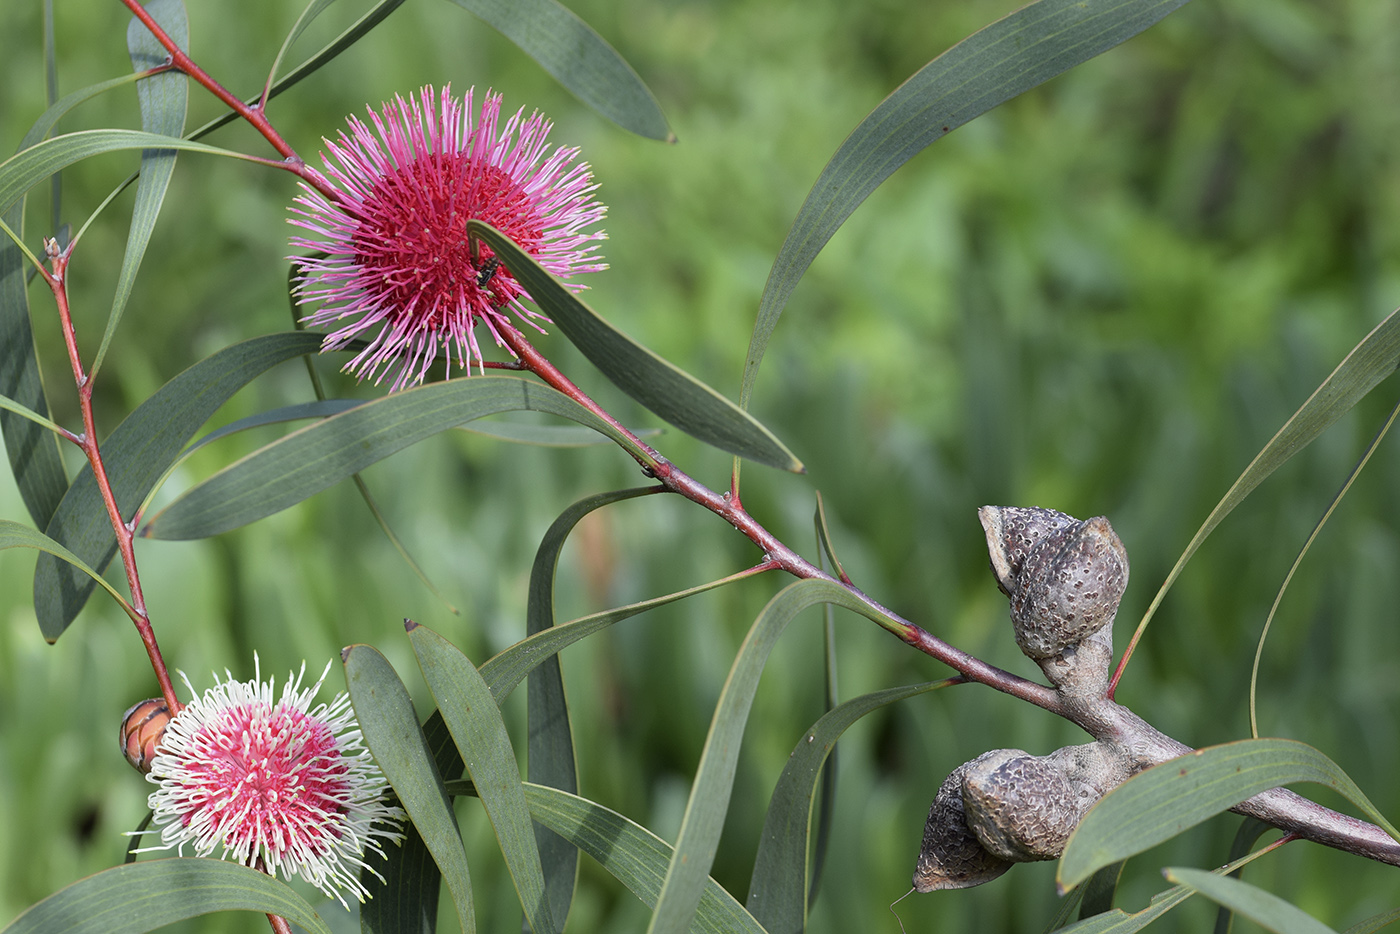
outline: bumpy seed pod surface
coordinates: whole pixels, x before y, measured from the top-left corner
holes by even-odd
[[[1012,623],[1017,644],[1027,656],[1037,660],[1048,658],[1078,643],[1111,623],[1126,587],[1129,567],[1125,548],[1104,516],[1082,522],[1055,511],[985,507],[978,512],[986,532],[993,567],[1000,587],[1010,598]]]
[[[171,718],[167,705],[162,698],[153,698],[138,703],[129,708],[124,715],[119,732],[119,742],[122,752],[133,767],[144,774],[149,772],[158,746],[165,734],[166,727]]]
[[[929,810],[913,881],[914,889],[919,893],[972,887],[995,879],[1011,867],[1011,863],[989,853],[970,829],[965,818],[962,787],[964,775],[968,769],[995,753],[989,753],[956,768],[942,784]]]

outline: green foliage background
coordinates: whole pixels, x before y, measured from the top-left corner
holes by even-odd
[[[1370,0],[1198,0],[1137,39],[961,128],[900,171],[859,210],[812,267],[777,331],[755,394],[755,411],[809,466],[806,478],[746,469],[745,504],[778,535],[811,555],[813,491],[823,492],[842,560],[864,590],[962,648],[1026,675],[990,574],[974,509],[984,503],[1038,505],[1111,518],[1132,555],[1132,581],[1118,624],[1120,647],[1193,531],[1247,462],[1355,343],[1400,301],[1400,7]],[[897,84],[952,43],[1010,10],[1008,3],[581,0],[572,7],[615,45],[656,91],[681,142],[670,147],[629,137],[580,105],[514,47],[459,9],[428,1],[408,4],[351,53],[273,104],[272,119],[307,156],[352,113],[428,82],[488,86],[557,120],[554,142],[583,146],[609,206],[608,272],[591,278],[590,304],[632,335],[732,396],[768,267],[807,189],[845,134]],[[478,663],[523,635],[525,586],[535,544],[553,516],[581,495],[641,480],[619,451],[526,449],[455,431],[372,469],[366,476],[407,545],[462,614],[453,617],[394,554],[347,483],[293,510],[209,542],[141,544],[137,555],[166,658],[203,690],[212,669],[250,678],[255,650],[266,673],[321,666],[352,641],[377,645],[425,698],[400,622],[407,615],[447,635]],[[55,647],[42,643],[29,602],[32,556],[0,555],[0,923],[76,878],[117,863],[148,791],[113,748],[122,710],[156,690],[130,622],[98,597]],[[1335,758],[1392,819],[1400,812],[1397,448],[1388,438],[1296,577],[1263,655],[1260,732],[1308,741]],[[1391,381],[1264,485],[1208,540],[1159,613],[1117,696],[1163,729],[1196,746],[1248,735],[1248,668],[1265,613],[1296,551],[1394,400]],[[284,293],[289,175],[185,154],[97,396],[105,430],[189,363],[235,340],[290,326]],[[629,621],[564,653],[584,793],[673,839],[718,690],[745,629],[782,581],[762,578]],[[1060,720],[978,687],[927,694],[861,722],[843,744],[831,851],[813,931],[898,930],[885,907],[907,888],[929,799],[952,767],[992,747],[1044,752],[1082,738]],[[561,619],[730,574],[758,559],[748,542],[689,504],[650,496],[590,519],[567,550],[559,581]],[[820,633],[815,616],[778,645],[755,706],[715,876],[742,900],[768,795],[790,749],[822,711]],[[1298,844],[1251,867],[1245,875],[1339,928],[1396,904],[1395,869]],[[1040,931],[1055,909],[1051,864],[1036,864],[969,892],[911,897],[896,908],[908,930]],[[298,10],[283,4],[190,4],[194,57],[239,94],[255,90]],[[125,13],[116,2],[57,4],[60,94],[126,71]],[[38,3],[11,6],[0,34],[0,144],[11,150],[44,105],[40,14]],[[860,619],[837,620],[842,697],[947,673]],[[90,355],[101,333],[125,234],[128,197],[88,232],[72,269],[79,336]],[[1222,864],[1236,822],[1227,818],[1132,861],[1118,905],[1133,909],[1164,886],[1158,866]],[[474,801],[461,804],[484,931],[514,928],[519,908]],[[644,908],[586,858],[570,931],[631,931],[645,926]],[[109,156],[64,172],[64,221],[78,225],[136,160]],[[77,413],[50,299],[34,288],[35,323],[57,419],[74,426]],[[310,396],[301,364],[276,371],[229,404],[217,423]],[[654,425],[553,335],[538,346],[632,425]],[[712,487],[726,484],[730,459],[670,431],[657,446]],[[61,128],[138,123],[130,89],[79,109]],[[174,480],[177,489],[267,440],[243,436],[202,450]],[[325,15],[300,46],[310,50],[359,12],[348,4]],[[1188,903],[1156,930],[1202,930],[1214,912]],[[204,919],[191,930],[266,930],[249,916]],[[210,141],[265,154],[252,132],[232,126]],[[29,199],[31,240],[49,230],[46,190]],[[0,481],[0,516],[25,516],[9,476]],[[217,112],[207,94],[193,92],[191,127]],[[337,394],[374,395],[336,376]],[[506,708],[520,727],[524,693]]]

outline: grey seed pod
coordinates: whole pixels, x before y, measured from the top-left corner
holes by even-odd
[[[958,767],[942,784],[930,808],[926,821],[921,848],[913,878],[913,887],[919,893],[972,887],[995,879],[1010,868],[1011,863],[989,854],[966,824],[962,791],[963,777],[967,770],[995,753],[989,753]]]
[[[1013,596],[1017,589],[1016,582],[1026,558],[1038,543],[1053,532],[1078,523],[1076,519],[1062,512],[1038,507],[1008,507],[984,506],[977,511],[986,536],[992,568],[999,587],[1005,595]]]
[[[1126,551],[1106,518],[1097,517],[1081,522],[1055,511],[983,507],[978,513],[987,535],[990,556],[999,587],[1009,595],[1013,628],[1018,645],[1031,659],[1047,659],[1111,624],[1129,577]]]

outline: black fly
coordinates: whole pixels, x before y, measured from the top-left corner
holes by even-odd
[[[479,271],[477,284],[479,288],[484,288],[491,280],[495,274],[500,263],[498,258],[492,257],[483,264]]]

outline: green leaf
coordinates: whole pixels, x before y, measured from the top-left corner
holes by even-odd
[[[271,100],[312,74],[337,57],[383,21],[391,13],[403,4],[406,0],[382,0],[333,40],[273,85],[268,93],[268,99]],[[217,129],[240,118],[233,111],[229,111],[210,121],[189,135],[191,139],[200,139]],[[244,101],[250,106],[257,105],[261,95]]]
[[[607,323],[498,230],[477,220],[468,222],[468,233],[483,240],[562,333],[617,387],[669,423],[708,444],[756,462],[794,472],[803,472],[802,464],[770,431],[724,396],[637,343]]]
[[[961,41],[909,78],[855,128],[821,173],[795,219],[768,277],[746,359],[739,404],[747,409],[763,354],[791,293],[820,250],[869,194],[908,160],[947,133],[1005,101],[1048,80],[1142,32],[1184,4],[1187,0],[1036,0]]]
[[[556,625],[516,643],[484,663],[480,670],[498,704],[536,667],[568,646],[619,621],[652,609],[747,578],[769,568],[757,566],[721,579],[660,597],[583,617],[567,623]]]
[[[113,129],[95,129],[62,135],[33,145],[0,164],[0,211],[8,211],[28,190],[54,173],[86,158],[115,151],[153,149],[178,149],[247,160],[250,156],[185,139],[133,130]]]
[[[527,764],[529,781],[574,793],[578,792],[576,759],[558,655],[550,655],[529,675],[527,713]],[[584,516],[606,505],[659,491],[660,487],[654,486],[592,495],[570,506],[551,525],[541,540],[532,567],[528,591],[526,636],[549,630],[554,624],[553,587],[559,555],[569,534]],[[577,849],[546,829],[538,827],[535,837],[543,868],[552,916],[562,922],[567,918],[577,880]]]
[[[14,547],[26,547],[38,549],[66,562],[87,576],[91,581],[105,589],[123,606],[127,605],[126,599],[93,569],[65,547],[45,534],[7,519],[0,519],[0,549]]]
[[[1158,591],[1131,639],[1120,670],[1165,596],[1189,560],[1212,531],[1254,488],[1352,408],[1380,382],[1400,367],[1400,309],[1389,315],[1352,349],[1344,359],[1264,447],[1221,499],[1192,538]]]
[[[868,693],[839,705],[816,722],[799,740],[775,786],[764,824],[745,906],[765,929],[776,932],[805,930],[808,902],[808,843],[817,780],[828,755],[844,731],[861,718],[892,703],[950,685],[953,681],[947,679]]]
[[[1342,934],[1373,934],[1393,923],[1400,920],[1400,907],[1363,920],[1345,930]]]
[[[562,394],[546,386],[516,376],[475,376],[422,386],[393,394],[302,428],[241,459],[187,491],[144,526],[143,536],[162,539],[191,539],[214,535],[248,524],[296,504],[375,463],[423,439],[479,417],[507,411],[526,410],[541,411],[571,419],[619,441],[624,440],[614,428]]]
[[[673,857],[673,848],[649,831],[621,815],[591,801],[549,787],[526,783],[524,791],[534,818],[591,856],[649,907],[656,905],[667,868]],[[764,929],[733,897],[711,878],[706,875],[692,930],[717,934],[763,934]]]
[[[462,839],[435,762],[404,685],[384,656],[368,645],[353,645],[342,652],[350,698],[366,743],[430,852],[449,887],[464,931],[474,932],[475,923],[471,884]]]
[[[89,368],[89,378],[96,378],[126,306],[174,170],[177,153],[173,150],[160,149],[143,151],[129,234],[110,313],[100,346]],[[142,129],[151,133],[177,137],[183,134],[188,96],[188,79],[181,71],[171,70],[140,79],[136,87],[142,119]],[[170,56],[141,21],[133,17],[128,24],[127,44],[134,71],[141,72],[159,66]],[[189,42],[188,20],[183,0],[149,0],[144,8],[184,52],[188,52]]]
[[[493,828],[529,924],[534,934],[553,934],[558,930],[546,895],[540,857],[513,750],[505,724],[484,680],[466,656],[435,632],[417,624],[409,629],[409,636],[423,674],[454,739]]]
[[[789,622],[802,610],[823,602],[844,606],[875,620],[877,615],[841,586],[819,579],[808,579],[790,585],[773,598],[755,621],[737,655],[717,705],[675,846],[675,851],[648,931],[681,934],[690,928],[715,853],[729,803],[740,745],[758,682],[769,652]]]
[[[162,387],[127,417],[101,446],[106,469],[121,515],[129,518],[197,430],[237,391],[278,363],[320,350],[321,336],[303,331],[262,336],[230,346],[191,366]],[[115,535],[90,468],[84,468],[62,499],[45,532],[93,567],[103,570],[116,552]],[[91,595],[92,584],[42,555],[36,566],[34,590],[35,609],[44,637],[52,642],[64,632]]]
[[[46,418],[49,412],[31,327],[26,275],[29,265],[20,247],[7,236],[0,236],[0,394],[41,418]],[[46,527],[69,486],[57,439],[50,429],[7,407],[0,414],[0,428],[12,473],[27,510],[36,526]],[[22,233],[24,206],[21,202],[0,213],[0,219],[17,234]]]
[[[675,141],[663,112],[650,90],[625,60],[585,22],[555,0],[451,0],[457,5],[479,17],[521,48],[563,86],[589,106],[627,130],[644,137],[669,142]]]
[[[1193,891],[1181,885],[1154,895],[1148,907],[1129,915],[1121,909],[1113,909],[1059,929],[1059,934],[1131,934],[1144,928],[1193,895]]]
[[[1180,883],[1231,910],[1278,934],[1337,934],[1334,930],[1291,904],[1272,894],[1242,881],[1199,869],[1173,867],[1165,870],[1164,874],[1169,881]]]
[[[61,435],[64,430],[51,420],[24,406],[0,394],[0,409],[13,413],[35,424],[46,428],[50,431]]]
[[[310,419],[321,419],[345,412],[364,404],[369,400],[355,399],[328,399],[312,402],[302,403],[276,408],[237,420],[208,433],[184,450],[180,456],[181,462],[195,451],[215,441],[239,432],[268,425]]]
[[[141,934],[179,921],[218,911],[250,911],[275,914],[297,924],[313,934],[330,934],[329,930],[309,904],[287,885],[260,871],[229,862],[208,858],[176,858],[142,861],[118,866],[82,879],[29,908],[4,929],[3,934],[51,934],[60,930],[68,934]]]
[[[591,429],[570,425],[546,425],[508,420],[480,420],[467,425],[459,426],[459,430],[503,441],[531,445],[551,447],[588,447],[611,443],[608,439],[601,438]],[[643,438],[660,433],[660,429],[629,429],[637,436]]]
[[[1059,864],[1057,879],[1062,891],[1078,884],[1102,866],[1144,851],[1261,792],[1300,781],[1329,785],[1355,804],[1394,837],[1397,832],[1335,763],[1311,746],[1291,740],[1261,739],[1240,741],[1198,750],[1146,770],[1114,789],[1090,810],[1071,836]]]

